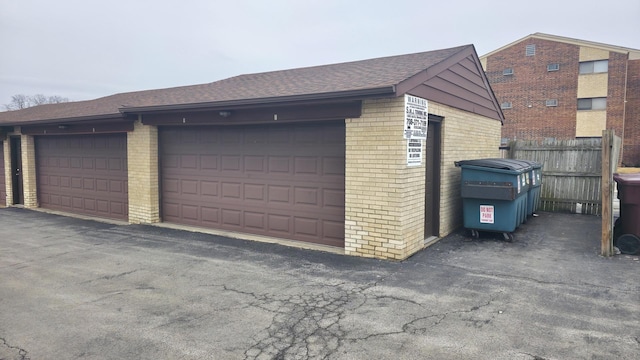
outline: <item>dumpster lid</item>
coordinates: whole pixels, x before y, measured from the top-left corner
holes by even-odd
[[[640,173],[636,173],[624,174],[614,173],[613,177],[615,181],[621,184],[628,185],[635,185],[640,186]]]
[[[522,172],[531,169],[531,166],[520,161],[511,159],[491,158],[482,159],[464,160],[454,162],[455,166],[459,167],[466,166],[473,166],[484,167],[488,168],[509,170],[518,171]]]
[[[516,161],[522,162],[530,166],[534,169],[538,169],[542,168],[542,164],[538,162],[531,160],[520,159],[516,159]]]

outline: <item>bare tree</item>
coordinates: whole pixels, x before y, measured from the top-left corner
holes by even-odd
[[[10,104],[6,104],[4,105],[7,110],[16,110],[23,109],[29,107],[29,97],[26,95],[22,94],[12,95],[12,99]]]
[[[36,94],[32,96],[31,96],[30,100],[31,106],[35,106],[44,104],[48,103],[48,101],[47,97],[42,94]]]
[[[49,96],[48,101],[48,103],[53,104],[69,102],[70,101],[68,98],[59,96],[57,95],[52,95],[54,96]]]
[[[11,103],[2,105],[7,111],[24,109],[29,107],[41,105],[46,104],[55,104],[60,103],[69,102],[70,99],[56,95],[48,97],[42,94],[38,94],[31,96],[26,95],[22,94],[12,95]]]

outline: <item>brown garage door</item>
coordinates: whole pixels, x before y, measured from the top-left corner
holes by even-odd
[[[40,207],[85,215],[126,220],[128,212],[127,171],[126,134],[109,134],[107,135],[83,135],[36,137],[36,144],[38,193]]]
[[[162,215],[164,221],[299,240],[335,246],[344,246],[344,188],[345,130],[343,121],[320,124],[227,127],[162,128],[160,134],[162,169]]]
[[[4,207],[6,204],[6,194],[7,196],[6,189],[5,175],[4,156],[4,148],[3,143],[4,142],[0,141],[0,207]]]

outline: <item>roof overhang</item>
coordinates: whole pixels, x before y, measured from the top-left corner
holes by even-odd
[[[18,121],[12,121],[4,123],[0,123],[0,126],[27,126],[36,125],[59,124],[66,124],[81,123],[94,124],[129,121],[132,120],[124,114],[118,113],[114,114],[110,114],[76,117],[45,119]]]
[[[196,103],[145,106],[135,107],[122,107],[119,109],[122,114],[138,114],[162,112],[181,111],[187,110],[192,111],[221,110],[229,110],[245,108],[253,108],[279,106],[309,104],[327,103],[332,102],[346,102],[371,98],[392,97],[396,96],[396,90],[395,86],[384,86],[386,87],[334,92],[274,97],[245,99]]]

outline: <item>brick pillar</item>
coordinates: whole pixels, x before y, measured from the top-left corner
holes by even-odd
[[[10,206],[13,202],[12,179],[11,158],[11,154],[10,139],[8,136],[3,143],[4,156],[4,160],[3,158],[5,172],[4,173],[5,181],[5,185],[6,199],[0,199],[1,205]]]
[[[127,133],[128,179],[128,201],[129,223],[155,223],[160,221],[159,210],[159,190],[158,147],[158,132],[157,127],[142,124],[141,120],[134,122],[134,131]]]
[[[345,211],[345,253],[351,255],[389,259],[403,259],[423,248],[424,238],[425,165],[407,167],[407,140],[403,139],[404,117],[404,97],[363,101],[362,117],[354,119],[346,119]]]
[[[38,204],[37,191],[36,166],[35,161],[35,141],[34,136],[21,134],[22,168],[24,203],[24,208],[36,208],[40,205]]]

